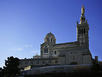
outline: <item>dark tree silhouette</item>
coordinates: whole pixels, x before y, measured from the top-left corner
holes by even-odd
[[[91,70],[96,72],[97,70],[97,73],[100,69],[100,66],[98,62],[94,60],[93,59],[93,64],[91,68]]]
[[[5,65],[3,70],[4,74],[4,77],[15,77],[18,73],[19,75],[20,70],[18,66],[19,66],[19,59],[18,58],[14,58],[13,56],[9,57],[8,57],[6,61],[5,59]]]
[[[2,68],[0,68],[0,77],[2,77]]]
[[[2,70],[1,66],[0,68],[0,72]]]

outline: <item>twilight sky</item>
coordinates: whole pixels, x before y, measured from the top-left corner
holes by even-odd
[[[32,58],[34,55],[39,54],[40,54],[40,44],[43,43],[44,38],[45,36],[48,32],[52,32],[55,35],[57,43],[61,43],[68,42],[76,41],[76,22],[79,21],[80,21],[81,11],[81,6],[84,5],[85,7],[85,14],[86,18],[88,21],[90,29],[89,32],[89,36],[90,50],[93,56],[99,56],[99,60],[102,60],[102,17],[102,0],[0,0],[0,66],[1,68],[4,64],[5,59],[7,59],[7,57],[12,56],[20,58]]]

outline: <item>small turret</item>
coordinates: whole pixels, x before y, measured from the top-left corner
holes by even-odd
[[[54,35],[55,34],[52,34],[51,32],[47,34],[44,40],[45,43],[52,44],[52,45],[56,44],[56,39]]]

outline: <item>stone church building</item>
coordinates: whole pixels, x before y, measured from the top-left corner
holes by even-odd
[[[50,65],[63,65],[78,64],[91,64],[92,62],[92,57],[91,53],[89,49],[89,26],[86,19],[85,18],[85,14],[84,16],[85,10],[83,6],[81,9],[81,15],[79,24],[77,21],[77,41],[65,43],[62,43],[56,44],[56,39],[54,35],[54,34],[51,33],[51,32],[46,35],[44,39],[44,43],[41,44],[40,55],[41,56],[37,55],[33,57],[35,58],[27,59],[21,59],[20,62],[20,68],[23,68],[31,65],[34,66]]]

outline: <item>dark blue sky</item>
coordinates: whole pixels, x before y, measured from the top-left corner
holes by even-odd
[[[102,40],[102,29],[102,0],[0,0],[0,66],[1,68],[4,64],[4,61],[7,57],[12,56],[14,56],[20,58],[32,58],[34,55],[39,54],[40,54],[40,44],[43,43],[44,38],[45,36],[48,32],[52,32],[55,35],[57,43],[61,43],[68,42],[76,41],[76,22],[79,21],[80,21],[81,11],[81,6],[84,5],[85,7],[85,14],[87,21],[88,19],[89,27],[90,27],[89,34],[90,50],[94,58],[95,55],[99,56],[99,60],[102,60],[102,46],[101,48]]]

